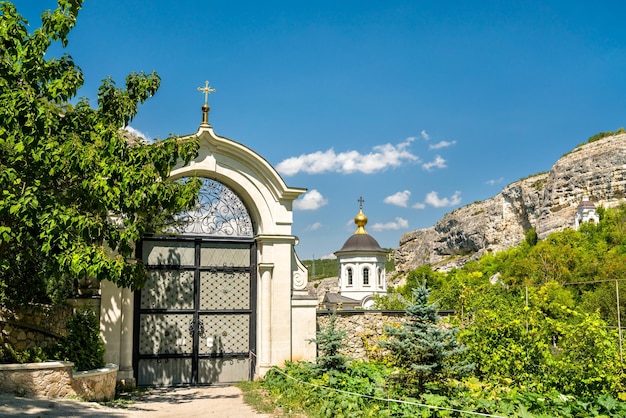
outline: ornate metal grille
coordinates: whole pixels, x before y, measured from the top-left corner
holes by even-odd
[[[207,315],[202,317],[206,331],[205,336],[200,343],[200,354],[248,353],[249,347],[249,315],[234,315]]]
[[[249,273],[243,272],[218,272],[214,273],[208,272],[202,272],[200,278],[201,282],[200,299],[200,309],[212,310],[227,309],[249,309],[250,299]]]
[[[174,231],[180,234],[237,237],[253,237],[253,229],[251,219],[245,206],[239,197],[229,188],[223,184],[212,179],[204,178],[203,183],[196,206],[192,209],[179,215],[177,220],[179,224]]]

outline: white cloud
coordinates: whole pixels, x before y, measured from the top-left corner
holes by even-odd
[[[419,202],[412,205],[412,208],[417,209],[425,209],[426,207],[427,206],[423,203]]]
[[[426,195],[425,202],[427,204],[437,208],[459,205],[461,202],[460,192],[456,191],[450,198],[439,198],[438,193],[439,192],[433,191]]]
[[[335,172],[343,174],[358,172],[369,174],[400,166],[407,162],[420,162],[419,158],[408,150],[409,145],[416,138],[410,137],[403,142],[396,145],[390,144],[377,145],[372,148],[372,153],[362,154],[354,150],[337,153],[332,149],[302,155],[285,159],[276,165],[276,169],[285,176],[290,176],[302,172],[309,174],[319,174],[327,172]]]
[[[320,257],[321,260],[331,259],[330,260],[336,259],[336,258],[335,254],[331,253],[330,254]]]
[[[436,144],[433,144],[429,145],[429,149],[433,150],[438,149],[445,148],[456,144],[456,141],[449,141],[451,142],[445,141],[441,141]]]
[[[408,228],[409,224],[407,220],[397,216],[395,221],[384,223],[377,223],[372,225],[370,229],[374,231],[393,230],[405,229]]]
[[[430,136],[427,134],[426,130],[422,130],[421,133],[422,138],[426,140],[430,140]]]
[[[321,222],[315,222],[315,223],[308,225],[305,229],[305,231],[314,231],[319,229],[323,226]]]
[[[386,203],[402,207],[407,207],[408,203],[411,193],[409,190],[404,190],[404,191],[396,193],[385,198],[384,199],[384,203]]]
[[[434,160],[430,162],[426,163],[425,162],[422,166],[425,170],[430,171],[433,167],[440,168],[445,168],[447,167],[445,158],[444,160],[440,155],[436,155]]]
[[[129,125],[123,128],[123,129],[130,133],[131,134],[143,139],[148,142],[152,142],[152,138],[151,138],[146,134],[136,129]]]
[[[301,210],[316,210],[328,203],[327,199],[322,196],[317,190],[313,189],[302,196],[293,202],[294,209]]]
[[[504,181],[504,177],[501,177],[497,179],[491,179],[485,182],[485,184],[492,186],[498,184],[502,183]]]

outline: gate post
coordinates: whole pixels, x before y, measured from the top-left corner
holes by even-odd
[[[316,336],[317,318],[316,314],[318,301],[316,296],[302,295],[293,294],[291,302],[292,316],[292,322],[291,326],[292,330],[292,361],[315,361],[317,352],[316,345],[310,341]]]
[[[101,335],[105,344],[105,362],[119,365],[117,380],[132,387],[135,383],[132,361],[133,345],[133,320],[134,297],[133,292],[126,288],[121,289],[112,282],[105,280],[101,282],[101,302],[100,321]]]
[[[121,302],[122,302],[121,327],[121,337],[120,364],[118,374],[118,380],[122,382],[126,386],[134,387],[136,385],[133,368],[133,334],[134,312],[134,292],[127,288],[123,288]]]

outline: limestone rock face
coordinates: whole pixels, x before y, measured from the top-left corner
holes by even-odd
[[[540,239],[551,233],[574,227],[577,207],[585,195],[598,206],[613,207],[623,201],[626,194],[626,134],[620,134],[580,146],[557,161],[549,172],[534,175],[510,184],[494,197],[485,201],[472,203],[447,214],[432,227],[406,233],[402,236],[395,254],[396,273],[406,273],[424,264],[431,264],[434,270],[446,271],[454,267],[460,267],[468,261],[479,257],[489,251],[497,252],[519,244],[529,229],[535,228]]]

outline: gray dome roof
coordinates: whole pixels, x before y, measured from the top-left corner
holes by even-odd
[[[342,248],[335,253],[352,252],[386,252],[371,235],[367,234],[353,234],[344,244]]]
[[[588,200],[584,200],[579,203],[578,208],[594,208],[596,207],[594,203]]]

